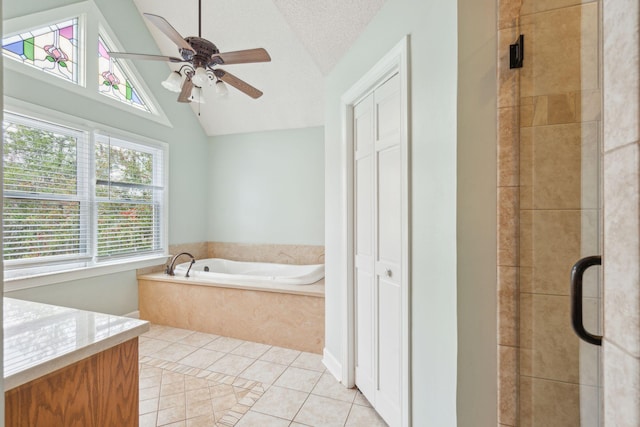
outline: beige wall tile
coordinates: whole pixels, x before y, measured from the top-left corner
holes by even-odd
[[[507,1],[503,0],[498,2],[499,3],[498,10],[498,29],[500,29],[516,27],[519,21],[520,12],[522,0],[513,0]]]
[[[597,427],[598,413],[597,395],[598,391],[596,387],[578,385],[527,377],[522,377],[520,383],[520,427],[542,426],[547,427],[565,427],[569,426],[584,427]]]
[[[592,121],[602,121],[602,91],[598,89],[599,90],[583,91],[580,94],[580,102],[577,102],[578,114],[578,120],[583,122]]]
[[[605,151],[640,140],[638,121],[640,116],[640,80],[639,75],[640,64],[638,47],[640,43],[640,3],[636,0],[605,0],[603,16],[604,58],[604,104],[606,113],[604,117]]]
[[[563,8],[587,3],[596,2],[596,0],[521,0],[522,5],[521,10],[521,14],[524,15],[533,13],[546,11],[559,8]]]
[[[305,351],[321,353],[324,346],[324,298],[308,296],[194,285],[138,279],[140,317],[155,323],[257,342]]]
[[[517,406],[518,360],[518,349],[514,347],[498,346],[498,367],[499,371],[498,394],[498,422],[503,424],[512,425],[516,425],[517,421]]]
[[[517,265],[518,225],[518,187],[501,187],[498,191],[498,265],[503,266],[513,266]]]
[[[208,248],[208,242],[200,242],[196,243],[179,244],[169,245],[169,254],[176,255],[182,252],[187,252],[193,255],[197,259],[207,258]]]
[[[640,231],[640,210],[639,203],[640,183],[639,162],[640,151],[636,143],[606,154],[604,163],[605,187],[604,191],[605,207],[604,252],[606,257],[604,265],[605,291],[605,322],[607,339],[615,343],[635,357],[640,357],[640,248],[638,242]]]
[[[602,102],[600,89],[589,90],[548,95],[548,124],[563,124],[596,121],[601,121],[601,104]]]
[[[605,338],[603,343],[604,353],[604,358],[606,365],[604,372],[604,383],[606,391],[604,402],[606,425],[611,425],[623,427],[634,427],[640,425],[640,359],[628,354]]]
[[[577,92],[567,92],[569,93],[550,95],[548,97],[548,124],[558,124],[575,123],[577,120],[578,109],[576,104]]]
[[[521,210],[533,208],[533,161],[534,157],[533,148],[533,128],[520,128],[520,143],[519,158],[520,162],[519,167],[520,175],[519,186],[520,184],[519,199],[519,205]]]
[[[208,249],[208,258],[222,258],[232,260],[254,262],[270,262],[288,264],[324,264],[324,246],[310,245],[290,245],[268,244],[252,244],[219,242],[209,242]]]
[[[520,285],[523,292],[529,292],[562,295],[569,295],[569,274],[574,263],[581,258],[581,221],[582,215],[580,211],[522,211],[521,216],[521,229],[520,264],[523,268]],[[531,266],[531,271],[525,268]]]
[[[520,111],[520,127],[543,126],[547,124],[548,120],[548,96],[528,96],[521,98]]]
[[[519,179],[519,126],[516,106],[498,109],[498,186],[514,186],[518,185]]]
[[[531,122],[532,126],[545,126],[548,122],[548,101],[549,101],[547,96],[537,96],[533,98],[533,113]]]
[[[570,91],[597,89],[599,85],[599,54],[598,31],[582,31],[582,28],[598,28],[598,4],[594,2],[578,6],[556,9],[523,17],[521,23],[529,31],[525,32],[525,60],[529,65],[521,69],[521,96],[534,96],[564,93]]]
[[[520,333],[521,337],[520,370],[521,375],[555,380],[570,383],[576,383],[588,385],[597,385],[598,365],[599,358],[598,347],[589,345],[581,345],[570,324],[570,298],[566,296],[540,295],[533,294],[521,294],[521,306]]]
[[[521,174],[520,181],[523,191],[522,209],[573,209],[598,207],[598,127],[596,122],[580,124],[571,124],[535,127],[521,132],[520,166]]]
[[[498,267],[498,344],[506,346],[518,346],[518,290],[517,286],[518,272],[518,267]]]

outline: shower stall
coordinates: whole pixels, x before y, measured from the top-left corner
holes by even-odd
[[[498,255],[499,287],[499,424],[514,426],[570,426],[595,427],[603,425],[601,346],[579,339],[571,326],[572,292],[569,279],[573,265],[583,258],[602,255],[602,175],[601,158],[603,134],[602,119],[602,6],[600,1],[560,0],[501,0],[499,27],[499,183],[499,246]],[[602,274],[600,266],[594,265],[585,270],[579,297],[573,307],[586,330],[594,336],[602,335]]]

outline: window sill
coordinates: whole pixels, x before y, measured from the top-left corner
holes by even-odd
[[[127,271],[164,264],[166,262],[169,255],[156,255],[151,256],[110,262],[105,262],[97,265],[69,270],[64,270],[51,273],[36,274],[28,276],[24,276],[4,279],[4,293],[8,292],[50,285],[65,282]]]

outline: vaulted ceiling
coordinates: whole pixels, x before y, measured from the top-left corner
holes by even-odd
[[[265,95],[255,100],[230,87],[229,97],[217,98],[213,88],[205,88],[205,104],[185,104],[183,108],[192,108],[208,136],[316,126],[323,125],[323,79],[349,48],[386,0],[202,0],[202,37],[212,41],[223,52],[262,47],[269,52],[272,62],[263,63],[226,65],[224,69],[263,91]],[[133,0],[141,13],[150,13],[162,16],[184,37],[198,35],[198,0],[159,1],[155,0]],[[179,56],[175,45],[151,23],[144,20],[163,55]],[[161,67],[177,69],[175,64],[168,65],[157,63]]]

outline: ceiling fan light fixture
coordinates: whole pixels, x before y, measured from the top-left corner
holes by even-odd
[[[198,86],[202,88],[203,87],[209,82],[209,78],[205,69],[205,68],[201,67],[197,67],[194,75],[192,78],[193,83],[197,86]]]
[[[228,89],[225,83],[221,80],[217,80],[215,84],[215,89],[217,97],[221,98],[225,98],[228,97]]]
[[[182,84],[182,77],[183,77],[180,73],[176,71],[172,71],[166,80],[161,83],[164,88],[170,91],[175,92],[180,92]]]
[[[205,102],[203,90],[201,87],[195,86],[194,86],[190,97],[189,98],[190,101],[201,104],[204,104]]]

